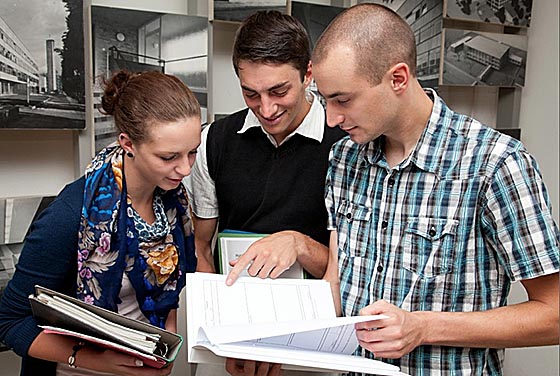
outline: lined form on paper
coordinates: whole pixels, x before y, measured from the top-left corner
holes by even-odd
[[[212,326],[238,324],[254,324],[268,322],[307,320],[336,317],[328,282],[320,280],[301,280],[291,279],[263,280],[250,277],[240,278],[233,286],[226,286],[222,275],[214,274],[201,282],[205,316],[202,325],[207,326]]]
[[[334,305],[329,284],[324,280],[267,279],[240,277],[233,286],[225,286],[225,275],[196,273],[187,275],[187,329],[188,361],[196,363],[223,363],[223,357],[282,363],[284,369],[348,371],[371,373],[382,375],[402,375],[398,367],[375,360],[351,355],[358,345],[354,328],[354,323],[382,319],[386,316],[336,317]]]

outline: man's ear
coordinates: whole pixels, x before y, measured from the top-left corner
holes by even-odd
[[[307,88],[311,82],[312,78],[312,65],[311,60],[308,64],[306,72],[304,78],[303,82],[304,86],[305,87]]]
[[[409,84],[410,78],[410,70],[407,64],[403,63],[398,63],[392,67],[389,71],[391,86],[393,90],[398,94],[404,92],[407,88]]]

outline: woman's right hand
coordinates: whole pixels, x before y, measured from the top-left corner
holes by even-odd
[[[98,349],[86,346],[76,354],[76,364],[78,368],[87,368],[97,371],[110,373],[115,375],[126,376],[167,376],[171,374],[173,366],[173,362],[167,367],[159,369],[147,366],[144,366],[143,362],[137,357],[107,349]]]

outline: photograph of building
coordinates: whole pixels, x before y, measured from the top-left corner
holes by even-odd
[[[47,2],[39,0],[30,0],[23,2],[0,2],[0,128],[33,129],[31,128],[81,129],[85,128],[85,100],[83,38],[83,0],[51,0]]]
[[[422,86],[427,87],[437,87],[439,80],[442,23],[443,5],[443,0],[369,0],[363,1],[358,0],[358,3],[376,3],[384,5],[392,9],[408,22],[415,34],[417,50],[417,77]]]
[[[100,106],[104,79],[111,77],[112,73],[121,69],[132,71],[156,70],[177,76],[193,91],[202,108],[202,122],[206,123],[207,95],[207,73],[208,25],[207,18],[96,6],[92,6],[93,69],[95,78],[94,87],[94,101],[95,149],[99,150],[115,139],[112,117],[101,114],[98,110]]]
[[[213,0],[213,14],[211,15],[211,19],[224,21],[237,22],[241,22],[250,15],[260,10],[277,10],[283,13],[286,13],[286,0]]]
[[[442,81],[442,85],[466,85],[471,86],[480,85],[510,87],[523,87],[525,79],[525,68],[527,57],[527,37],[523,35],[517,35],[475,32],[466,30],[444,29],[445,46]]]
[[[445,0],[445,17],[447,18],[468,20],[480,22],[485,22],[513,26],[530,26],[533,0],[482,0],[478,1],[466,0]]]
[[[291,4],[291,14],[300,21],[307,31],[310,38],[311,48],[313,49],[320,35],[333,19],[346,8],[324,5],[320,5],[294,1]],[[316,84],[313,79],[309,86],[309,90],[315,93],[325,107],[326,103],[323,98],[319,93]]]
[[[311,43],[311,48],[314,48],[316,42],[321,34],[333,19],[346,8],[325,5],[321,5],[294,1],[291,4],[291,15],[300,21],[307,31],[309,35]]]

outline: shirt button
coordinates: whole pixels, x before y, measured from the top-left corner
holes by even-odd
[[[380,272],[384,271],[383,270],[383,265],[381,264],[380,263],[377,267],[377,271]]]
[[[434,227],[432,227],[429,231],[429,235],[432,237],[434,237],[436,235],[436,231]]]
[[[395,179],[393,178],[389,178],[388,182],[388,186],[391,187],[393,187],[395,182]]]
[[[346,218],[349,220],[353,219],[352,218],[352,212],[351,214],[350,212],[346,214]]]
[[[381,227],[383,228],[381,229],[386,229],[388,226],[388,222],[386,221],[382,221]]]

